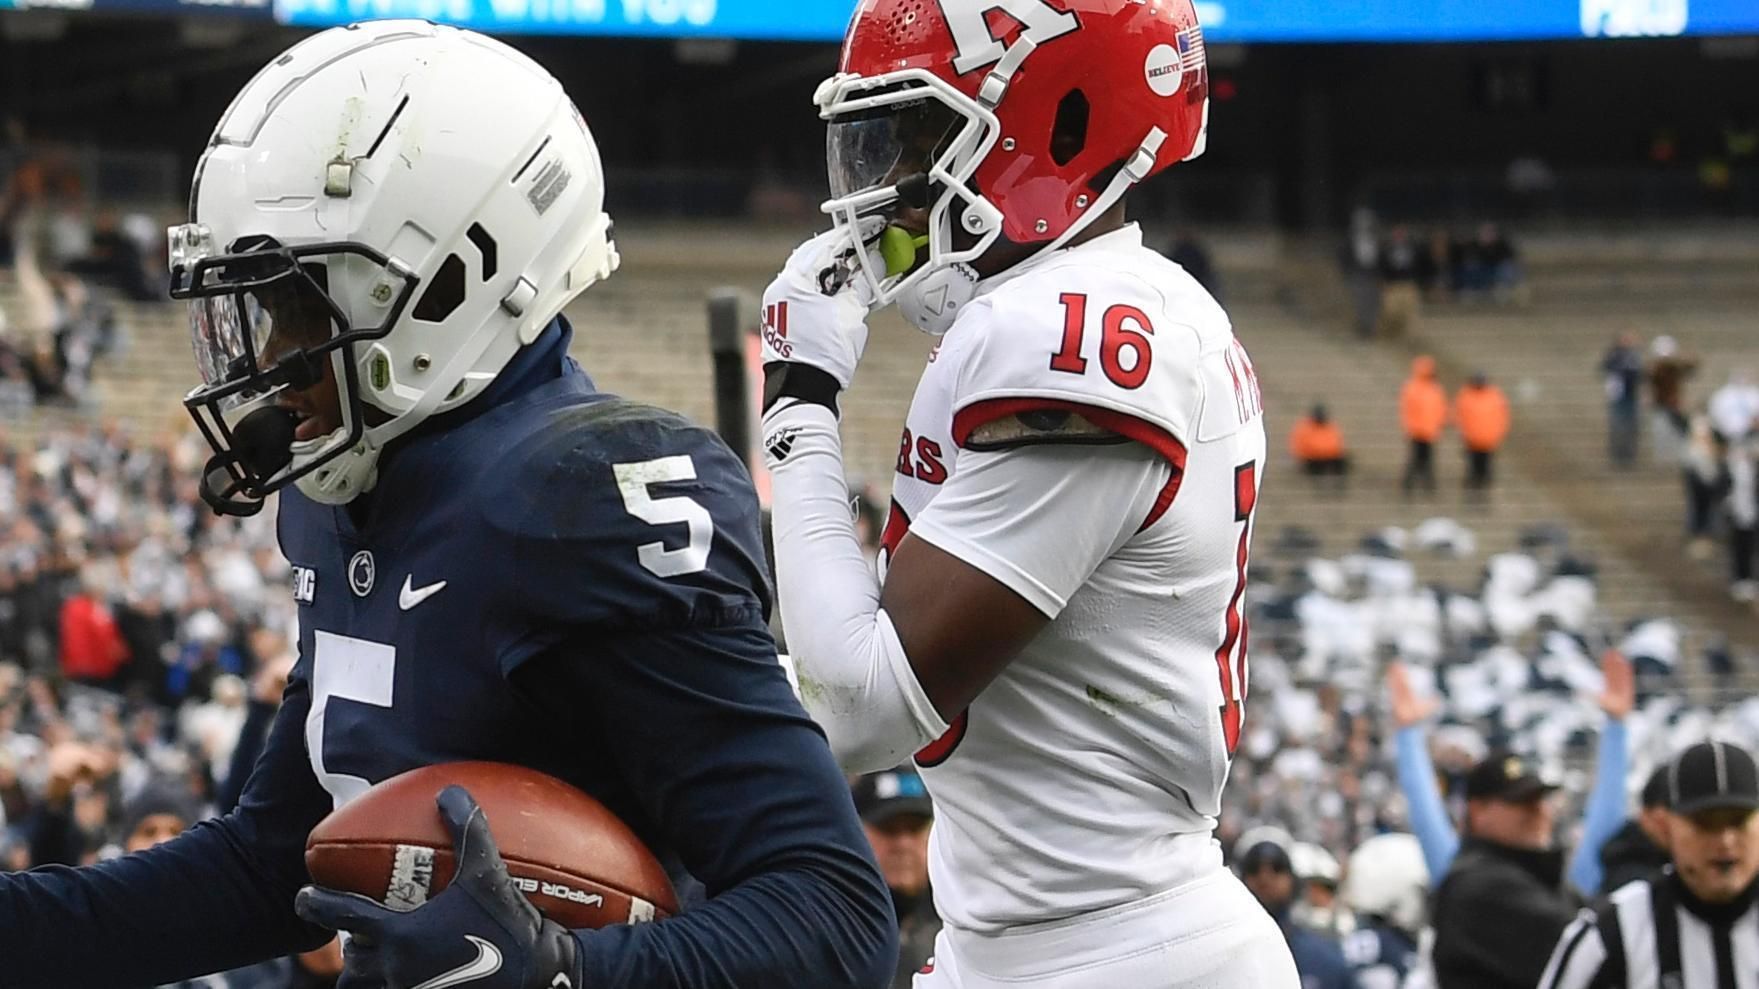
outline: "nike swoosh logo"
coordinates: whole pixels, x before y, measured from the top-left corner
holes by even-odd
[[[447,585],[447,581],[442,581],[417,589],[412,586],[412,575],[408,575],[401,589],[399,597],[399,605],[402,611],[408,611],[414,608],[429,598],[443,590]]]
[[[503,962],[502,953],[494,944],[475,936],[466,935],[466,939],[477,948],[477,957],[465,965],[437,976],[418,985],[412,989],[445,989],[481,980],[499,971]]]

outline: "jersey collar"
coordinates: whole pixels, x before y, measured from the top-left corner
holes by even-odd
[[[1020,264],[980,282],[975,295],[981,297],[1008,283],[1054,260],[1064,257],[1073,252],[1123,252],[1141,249],[1144,242],[1143,233],[1138,223],[1131,221],[1119,228],[1078,244],[1053,251],[1042,251]]]

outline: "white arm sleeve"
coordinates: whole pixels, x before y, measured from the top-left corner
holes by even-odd
[[[888,616],[879,607],[880,589],[875,572],[863,554],[854,527],[835,416],[822,406],[794,403],[766,415],[763,432],[772,477],[773,533],[782,621],[803,704],[824,731],[844,771],[863,773],[894,768],[949,729],[917,682]]]
[[[836,421],[826,408],[793,404],[766,416],[764,432],[773,478],[774,538],[783,623],[805,706],[823,728],[844,770],[864,773],[895,767],[949,728],[923,692],[887,615],[879,606],[880,584],[859,546],[849,506]],[[955,475],[911,528],[933,544],[1003,583],[1052,618],[1101,562],[1134,534],[1151,512],[1173,469],[1162,459],[1137,443],[1103,447],[1037,447],[993,453],[962,452]]]

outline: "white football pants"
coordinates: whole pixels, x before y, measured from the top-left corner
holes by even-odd
[[[913,989],[1300,989],[1301,983],[1287,944],[1274,921],[1230,871],[1223,870],[1138,902],[1067,919],[984,936],[945,928],[938,936],[932,968],[915,976]]]

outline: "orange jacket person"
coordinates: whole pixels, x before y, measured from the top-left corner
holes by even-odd
[[[1297,421],[1290,434],[1290,451],[1305,473],[1312,476],[1330,475],[1338,477],[1340,487],[1349,467],[1342,430],[1330,418],[1326,406],[1319,404],[1314,406],[1309,415]]]
[[[1436,379],[1436,367],[1433,357],[1421,356],[1413,360],[1411,377],[1404,383],[1400,398],[1400,417],[1406,436],[1411,442],[1411,451],[1402,482],[1402,488],[1408,495],[1419,481],[1431,492],[1435,489],[1433,462],[1433,445],[1445,427],[1448,415],[1448,403],[1445,391]]]
[[[1467,386],[1461,389],[1455,401],[1455,414],[1468,454],[1469,467],[1467,487],[1481,489],[1490,484],[1492,457],[1508,435],[1511,419],[1508,401],[1502,390],[1490,382],[1482,371],[1473,376]]]

